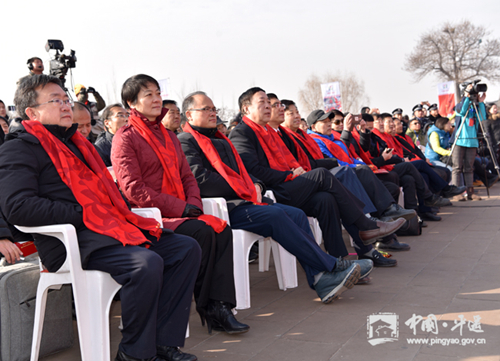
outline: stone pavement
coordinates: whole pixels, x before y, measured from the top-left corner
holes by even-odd
[[[251,326],[251,331],[242,335],[231,335],[215,332],[211,335],[202,327],[198,316],[193,309],[190,321],[190,336],[186,341],[184,351],[196,354],[200,360],[245,361],[275,360],[300,361],[304,360],[435,361],[465,360],[470,361],[500,361],[500,186],[496,185],[491,190],[491,198],[487,200],[485,188],[476,188],[484,200],[472,202],[456,202],[453,207],[445,207],[440,214],[444,219],[440,222],[429,222],[420,237],[400,237],[400,241],[409,243],[412,248],[409,252],[392,253],[399,263],[395,268],[378,268],[373,271],[371,284],[356,286],[344,293],[340,299],[328,305],[322,304],[307,284],[304,273],[299,265],[299,287],[285,291],[279,291],[273,266],[269,272],[258,273],[258,264],[250,264],[252,308],[238,312],[237,318]],[[119,321],[119,303],[115,303],[112,309],[111,330],[113,358],[121,335],[117,328]],[[46,361],[80,360],[77,338],[73,348],[42,359]],[[370,341],[383,343],[373,345],[368,342],[368,333],[371,329]],[[412,317],[416,325],[412,330]],[[398,334],[393,333],[399,324]],[[382,342],[392,338],[392,342]],[[368,320],[372,326],[367,328]]]

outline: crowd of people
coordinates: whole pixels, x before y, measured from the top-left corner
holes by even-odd
[[[428,221],[440,221],[439,209],[451,205],[450,200],[480,200],[474,192],[474,173],[489,188],[499,179],[489,154],[478,154],[478,122],[484,120],[495,147],[500,136],[496,104],[485,108],[483,94],[471,101],[468,87],[454,117],[455,124],[463,123],[463,133],[457,134],[450,120],[439,115],[436,104],[416,105],[410,120],[399,107],[389,114],[365,106],[359,115],[318,109],[302,119],[296,103],[254,86],[239,95],[239,114],[227,125],[217,116],[218,110],[209,96],[201,90],[190,94],[179,105],[173,100],[162,100],[158,81],[143,73],[126,79],[121,92],[122,102],[108,105],[94,88],[76,85],[77,102],[70,99],[57,78],[37,73],[20,79],[15,96],[16,114],[7,115],[4,103],[0,101],[0,252],[10,264],[23,255],[13,243],[27,237],[12,230],[12,224],[27,226],[66,223],[76,226],[83,269],[107,271],[122,287],[120,293],[123,325],[122,336],[116,360],[196,360],[196,356],[182,352],[192,296],[201,320],[209,329],[232,334],[249,332],[250,326],[237,320],[232,310],[236,305],[233,265],[233,229],[241,229],[274,239],[298,259],[306,274],[308,283],[323,303],[330,303],[356,284],[370,283],[373,267],[395,267],[398,261],[388,252],[409,251],[411,246],[398,240],[398,234],[418,234]],[[65,260],[65,248],[53,237],[33,235],[41,261],[48,271],[56,271]],[[222,197],[227,201],[230,223],[204,212],[201,198]],[[133,214],[130,207],[156,207],[161,211],[163,224]],[[322,231],[323,249],[316,243],[307,216],[316,218]],[[357,257],[350,257],[342,236],[343,228],[351,235]],[[480,114],[468,110],[477,103]],[[276,202],[264,196],[272,190]],[[456,150],[449,149],[456,137]],[[91,93],[96,101],[88,101]]]

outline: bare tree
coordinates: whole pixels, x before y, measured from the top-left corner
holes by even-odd
[[[414,75],[416,81],[419,81],[429,74],[433,74],[443,81],[455,81],[457,97],[459,97],[459,84],[465,81],[481,78],[485,78],[492,82],[500,81],[500,43],[498,39],[486,39],[491,33],[481,25],[477,26],[465,20],[457,24],[446,23],[439,28],[423,34],[412,53],[407,56],[404,69]]]
[[[304,85],[299,91],[299,103],[305,116],[315,109],[323,109],[323,97],[321,91],[321,84],[339,81],[341,86],[342,100],[342,110],[345,112],[349,111],[354,113],[359,112],[361,106],[368,103],[369,99],[365,93],[364,82],[356,77],[354,73],[336,74],[328,73],[321,77],[314,74],[312,74],[306,81]]]
[[[224,123],[225,121],[226,123],[226,125],[229,126],[230,121],[235,117],[238,112],[233,109],[228,108],[228,107],[223,105],[223,106],[218,108],[219,110],[218,115]]]

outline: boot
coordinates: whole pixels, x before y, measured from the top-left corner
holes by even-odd
[[[474,194],[474,187],[468,187],[467,190],[467,200],[471,200],[473,201],[477,200],[481,200],[483,199],[479,196]]]
[[[234,334],[243,333],[248,331],[250,327],[248,325],[238,322],[232,313],[230,304],[222,301],[210,300],[205,314],[205,318],[207,322],[208,330],[210,335],[213,329],[217,331],[223,331],[229,334]],[[203,325],[203,318],[202,323]]]

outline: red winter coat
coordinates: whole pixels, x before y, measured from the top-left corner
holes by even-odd
[[[187,201],[161,192],[162,184],[163,168],[155,152],[134,127],[128,125],[119,129],[113,138],[111,156],[113,168],[122,191],[133,207],[156,207],[160,209],[163,219],[164,228],[175,230],[186,218],[180,219],[187,203],[194,205],[203,210],[199,188],[185,157],[179,141],[174,133],[168,130],[171,142],[174,146],[178,157],[179,171]],[[160,129],[162,115],[155,122],[151,122],[144,118],[143,119],[155,136],[165,145],[165,140]]]

